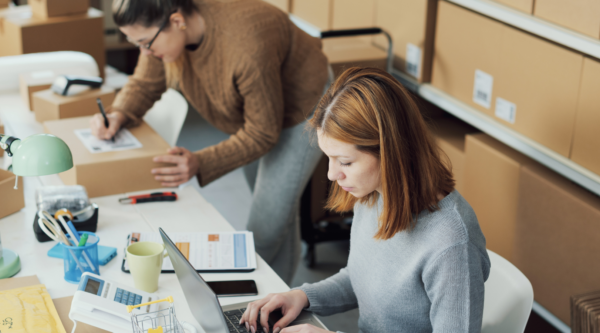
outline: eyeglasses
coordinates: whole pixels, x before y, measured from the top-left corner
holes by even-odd
[[[136,47],[140,47],[151,51],[150,49],[153,43],[160,33],[166,26],[170,21],[170,15],[163,23],[160,27],[156,34],[154,36],[149,42],[145,44],[141,44],[138,42],[127,37],[128,42],[129,42],[136,46]]]

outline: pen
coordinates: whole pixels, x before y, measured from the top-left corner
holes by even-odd
[[[87,243],[88,235],[89,234],[83,234],[80,239],[78,246],[79,247],[83,247]]]
[[[178,197],[175,192],[156,192],[154,193],[140,195],[132,196],[125,198],[118,199],[121,204],[133,204],[150,202],[165,201],[176,201]]]
[[[109,122],[104,108],[102,102],[100,98],[97,98],[96,102],[97,102],[99,108],[102,115],[104,119],[104,124],[107,129],[109,128]],[[114,142],[114,137],[113,136],[110,140]]]

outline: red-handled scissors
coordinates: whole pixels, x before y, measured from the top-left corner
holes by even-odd
[[[177,194],[174,192],[157,192],[153,193],[140,195],[132,196],[125,198],[118,199],[121,204],[132,204],[152,202],[167,201],[173,201],[177,200]]]

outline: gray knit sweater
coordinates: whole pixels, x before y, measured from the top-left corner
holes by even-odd
[[[379,213],[383,206],[382,198],[373,208],[360,204],[355,204],[350,243],[351,247],[347,267],[328,279],[312,284],[305,284],[299,288],[307,294],[310,305],[308,310],[320,315],[330,315],[359,307],[359,330],[364,333],[399,332],[481,332],[484,297],[484,284],[490,272],[490,262],[486,251],[485,240],[474,212],[470,206],[456,190],[439,202],[440,209],[432,213],[426,211],[419,213],[417,222],[412,230],[398,233],[390,240],[378,241],[373,238],[377,230]]]

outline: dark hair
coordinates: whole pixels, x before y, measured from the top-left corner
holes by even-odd
[[[417,105],[409,93],[398,81],[385,71],[373,68],[359,68],[355,67],[347,70],[336,80],[322,98],[308,124],[315,129],[320,129],[324,135],[337,140],[355,145],[358,150],[369,153],[379,158],[383,199],[383,210],[379,217],[379,228],[374,238],[386,240],[392,237],[398,232],[411,228],[415,215],[426,209],[432,211],[437,210],[437,194],[453,192],[454,182],[451,171],[445,166],[440,157],[440,151],[430,134]],[[327,208],[340,212],[351,210],[356,202],[375,204],[379,194],[375,191],[359,200],[341,188],[337,183],[333,181]]]
[[[114,0],[112,8],[114,22],[119,26],[124,26],[138,24],[145,27],[158,26],[167,20],[171,14],[179,10],[185,15],[191,15],[194,11],[198,11],[198,7],[193,0]]]

